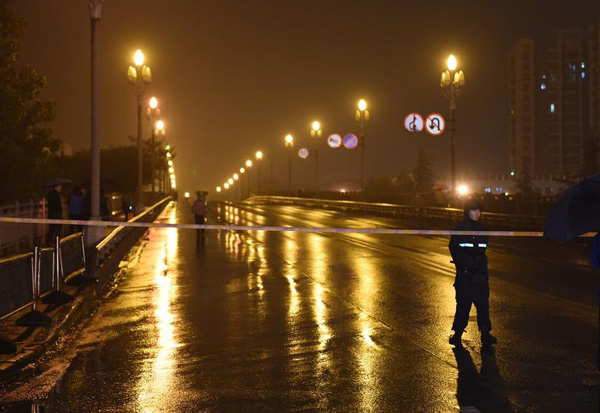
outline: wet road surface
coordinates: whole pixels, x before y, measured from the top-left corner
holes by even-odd
[[[283,411],[287,410],[441,412],[475,409],[482,411],[598,411],[598,377],[596,371],[597,304],[596,297],[597,273],[587,263],[588,250],[581,246],[566,246],[541,240],[490,238],[491,318],[499,343],[495,349],[481,349],[473,309],[462,349],[453,349],[447,342],[454,312],[453,267],[449,262],[446,237],[215,231],[206,231],[204,243],[198,243],[194,230],[152,229],[122,269],[124,275],[119,286],[69,344],[46,360],[42,374],[2,394],[5,401],[34,400],[48,411],[159,412],[192,411]],[[233,207],[222,204],[214,206],[209,221],[256,225],[379,227],[411,227],[410,223],[384,218],[351,216],[290,206]],[[172,203],[158,219],[163,222],[194,222],[188,206],[182,202],[179,209]]]

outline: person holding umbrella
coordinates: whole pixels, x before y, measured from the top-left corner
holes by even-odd
[[[63,219],[62,212],[62,201],[60,193],[62,186],[59,184],[53,186],[51,191],[46,196],[47,203],[48,219]],[[62,224],[49,224],[49,230],[47,234],[47,245],[52,246],[54,241],[56,237],[60,237],[62,234]]]
[[[483,345],[492,345],[497,343],[497,339],[490,334],[492,327],[489,315],[489,286],[488,263],[486,252],[488,240],[488,236],[472,235],[453,235],[450,240],[449,247],[453,262],[456,267],[456,277],[454,285],[456,293],[456,310],[452,328],[454,335],[450,337],[449,343],[460,347],[462,335],[468,323],[469,315],[472,306],[474,303],[477,310],[477,322],[481,335],[481,341]],[[486,227],[480,220],[483,208],[479,202],[468,200],[464,208],[465,218],[455,229],[465,231],[485,231]]]

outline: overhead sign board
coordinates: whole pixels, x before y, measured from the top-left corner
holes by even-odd
[[[329,147],[334,148],[339,148],[342,144],[342,137],[338,134],[331,134],[327,139],[327,143]]]
[[[433,113],[428,115],[425,122],[425,126],[428,133],[434,136],[439,136],[444,132],[445,128],[445,119],[441,114],[437,113]]]
[[[346,134],[343,139],[343,144],[345,148],[350,149],[355,149],[358,144],[358,138],[355,134],[349,133],[351,134]]]
[[[298,152],[298,156],[303,159],[304,159],[308,158],[309,154],[309,150],[306,148],[301,148]]]
[[[410,132],[419,132],[423,130],[424,122],[423,117],[419,114],[414,112],[412,113],[411,113],[405,118],[404,123],[405,128]]]

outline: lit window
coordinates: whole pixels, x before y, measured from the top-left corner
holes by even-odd
[[[550,105],[550,113],[555,113],[555,105],[556,104],[552,103]]]

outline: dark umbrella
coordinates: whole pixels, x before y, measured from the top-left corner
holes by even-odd
[[[565,191],[553,207],[548,216],[544,232],[544,238],[559,240],[564,241],[568,241],[588,232],[595,232],[600,230],[600,174],[596,174],[572,186]]]
[[[72,181],[66,178],[52,178],[54,179],[47,180],[44,184],[44,188],[49,188],[54,187],[58,185],[67,185],[72,183]]]

